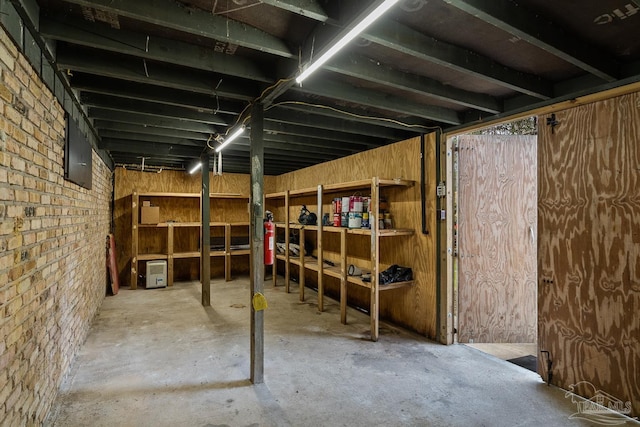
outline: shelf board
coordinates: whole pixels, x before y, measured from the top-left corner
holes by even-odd
[[[233,227],[236,226],[242,226],[246,227],[250,226],[250,222],[246,221],[248,222],[232,222],[228,224]]]
[[[243,195],[239,193],[210,193],[209,196],[210,198],[225,199],[240,199],[249,200],[249,196]]]
[[[415,234],[415,230],[411,229],[383,229],[378,231],[378,235],[381,237],[406,236],[409,236]]]
[[[379,238],[380,237],[407,236],[415,234],[415,231],[412,229],[383,229],[378,231]],[[361,235],[371,235],[371,229],[366,229],[361,228],[359,229],[349,229],[346,231],[350,234]]]
[[[308,196],[317,195],[317,191],[318,191],[317,187],[313,187],[311,188],[307,188],[295,190],[291,190],[289,191],[289,195],[290,197],[303,196]]]
[[[382,187],[397,186],[410,187],[415,185],[415,181],[411,180],[406,180],[398,178],[394,179],[384,179],[380,178],[379,181],[379,185]]]
[[[145,261],[163,259],[165,260],[169,258],[167,254],[138,254],[137,259],[139,261]]]
[[[341,266],[336,264],[335,266],[329,266],[325,264],[323,267],[323,273],[327,275],[338,279],[342,279],[342,277]]]
[[[286,255],[282,254],[276,254],[276,259],[286,261]]]
[[[178,252],[173,254],[173,258],[176,259],[196,258],[200,258],[201,255],[199,251],[194,251],[192,252]]]
[[[325,232],[341,233],[342,231],[348,229],[345,227],[325,226],[323,226],[322,229]]]
[[[349,234],[362,235],[371,235],[371,231],[372,230],[368,229],[359,228],[361,229],[354,228],[356,229],[347,229],[347,233]]]
[[[359,189],[370,189],[372,184],[372,179],[366,179],[364,180],[360,180],[335,184],[331,184],[323,185],[323,194],[335,193],[338,192],[354,190]]]
[[[286,228],[287,224],[283,222],[276,222],[274,223],[276,227],[277,228]]]
[[[236,250],[230,250],[228,254],[233,256],[236,255],[249,255],[250,253],[250,249],[240,249]]]
[[[318,271],[318,260],[310,256],[305,256],[304,259],[305,263],[305,268],[308,269],[315,271]]]
[[[139,223],[138,226],[140,228],[166,228],[168,227],[168,223],[164,222],[165,223],[149,224],[145,224]]]
[[[170,222],[166,224],[175,227],[195,227],[199,228],[201,224],[200,222]]]
[[[371,282],[365,282],[358,276],[347,276],[347,282],[350,283],[363,287],[371,289]]]
[[[223,250],[217,250],[215,251],[210,251],[210,257],[213,257],[226,256],[226,252]]]
[[[397,282],[384,285],[379,285],[379,289],[380,291],[384,291],[404,287],[409,287],[414,285],[416,281],[411,281]]]
[[[360,180],[348,182],[324,185],[323,188],[323,193],[325,194],[364,189],[370,189],[373,182],[372,178],[371,179]],[[408,187],[412,186],[416,183],[410,180],[396,179],[387,179],[379,178],[379,187],[400,186]]]
[[[265,195],[265,198],[268,199],[284,199],[286,195],[286,192],[277,192],[273,193],[270,193]]]
[[[210,222],[210,227],[225,227],[227,223],[223,222]]]
[[[166,197],[187,198],[197,198],[201,197],[199,193],[182,193],[160,192],[150,192],[148,193],[139,193],[138,196],[141,197]]]
[[[378,286],[379,291],[384,291],[396,289],[404,287],[410,287],[414,285],[416,281],[409,281],[397,282]],[[371,282],[365,282],[358,277],[352,276],[348,276],[347,281],[354,284],[367,288],[371,289]]]

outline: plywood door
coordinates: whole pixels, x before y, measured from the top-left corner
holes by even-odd
[[[477,342],[523,343],[536,341],[536,320],[537,266],[536,249],[537,199],[536,180],[537,158],[536,138],[532,136],[464,136],[459,138],[459,204],[458,221],[459,247],[458,342]]]
[[[605,398],[604,405],[616,405],[621,410],[632,408],[630,416],[640,416],[640,99],[640,92],[556,113],[555,118],[560,124],[553,130],[545,126],[540,129],[539,212],[539,336],[539,349],[549,351],[552,362],[552,383],[591,399]],[[547,116],[541,118],[540,124],[546,122]]]

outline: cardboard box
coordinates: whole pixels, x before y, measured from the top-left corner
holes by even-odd
[[[140,224],[158,224],[159,220],[159,206],[141,206]]]

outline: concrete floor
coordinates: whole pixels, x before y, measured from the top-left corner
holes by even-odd
[[[147,290],[121,289],[119,295],[106,298],[87,339],[62,386],[46,425],[61,426],[407,426],[546,426],[591,425],[568,417],[576,412],[576,404],[561,390],[546,385],[537,374],[464,345],[442,346],[382,322],[379,343],[368,341],[369,317],[350,308],[348,325],[340,325],[338,302],[326,300],[326,312],[317,314],[314,292],[308,291],[306,303],[299,302],[297,293],[286,294],[282,285],[274,289],[270,282],[264,284],[269,307],[265,314],[265,384],[254,386],[249,382],[249,287],[247,278],[231,282],[212,281],[212,307],[202,308],[198,282],[176,283],[172,288]]]
[[[505,360],[517,358],[529,355],[537,356],[537,343],[465,343],[465,345],[494,356],[500,359]]]

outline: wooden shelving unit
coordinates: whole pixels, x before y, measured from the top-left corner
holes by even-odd
[[[264,197],[269,204],[284,204],[285,217],[283,222],[276,223],[276,229],[284,230],[285,238],[285,254],[276,254],[276,260],[284,260],[286,292],[289,292],[290,273],[290,264],[299,266],[299,283],[300,301],[304,300],[305,270],[317,272],[318,278],[318,310],[324,311],[324,277],[328,276],[340,280],[340,297],[341,321],[346,324],[347,285],[351,284],[370,289],[371,340],[377,341],[379,333],[379,292],[391,290],[415,285],[413,281],[394,283],[382,286],[378,284],[378,274],[386,268],[381,265],[380,241],[383,239],[410,236],[416,232],[412,229],[378,229],[378,208],[380,201],[380,187],[410,187],[414,185],[413,181],[397,179],[384,179],[376,177],[370,179],[327,185],[320,185],[316,188],[300,189],[268,194]],[[324,197],[330,195],[346,195],[355,191],[365,191],[371,193],[371,208],[370,229],[352,229],[322,225],[323,207],[327,202]],[[365,267],[371,271],[371,282],[365,282],[361,278],[348,275],[348,251],[350,245],[356,236],[370,236],[370,254]],[[290,208],[302,205],[297,199],[314,197],[316,197],[316,206],[310,210],[316,213],[318,218],[318,226],[304,226],[292,221]],[[325,264],[324,257],[323,236],[327,233],[338,233],[340,238],[339,262],[333,261],[331,266]],[[315,249],[318,258],[304,255],[304,245],[306,233],[315,233]],[[300,253],[297,257],[290,254],[289,243],[291,230],[299,230]],[[277,284],[277,261],[273,268],[273,283]]]
[[[201,222],[197,221],[200,217],[201,201],[200,194],[188,193],[170,193],[162,192],[140,193],[133,191],[132,196],[132,232],[131,289],[137,289],[137,283],[139,261],[167,260],[167,285],[172,287],[174,279],[174,259],[197,259],[201,262],[200,239]],[[234,229],[244,227],[248,237],[249,222],[218,222],[209,223],[211,231],[219,227],[224,235],[225,244],[223,249],[210,251],[210,257],[225,257],[225,279],[229,281],[231,277],[232,257],[240,255],[249,255],[249,250],[234,250],[231,245],[231,237]],[[140,198],[153,200],[159,203],[169,205],[165,212],[161,209],[161,221],[157,224],[139,224]],[[153,235],[155,242],[161,250],[147,251],[141,250],[140,245],[141,234],[147,233]],[[248,197],[237,194],[217,193],[210,193],[210,201],[215,202],[215,199],[249,201]],[[178,233],[187,233],[188,247],[177,247]],[[248,217],[248,211],[244,208],[235,213],[240,218]],[[158,236],[159,231],[167,235]]]

